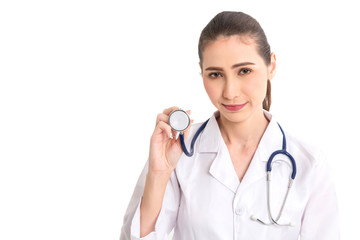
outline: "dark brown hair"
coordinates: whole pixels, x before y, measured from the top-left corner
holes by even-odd
[[[248,15],[242,12],[225,11],[216,15],[205,27],[202,31],[200,37],[198,45],[198,51],[201,67],[203,58],[202,54],[205,48],[208,43],[216,40],[219,36],[223,36],[227,37],[235,35],[248,36],[254,39],[255,43],[257,44],[257,48],[258,54],[262,57],[264,61],[267,66],[271,63],[271,51],[265,34],[259,23],[255,19]],[[263,102],[263,108],[268,111],[269,111],[271,103],[271,88],[270,79],[267,82],[267,89],[265,98]]]

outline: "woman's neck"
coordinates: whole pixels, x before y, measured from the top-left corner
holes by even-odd
[[[232,122],[227,119],[220,114],[220,115],[217,119],[218,124],[223,138],[227,146],[236,146],[242,148],[257,147],[269,123],[269,122],[264,115],[263,111],[259,112],[254,115],[250,118],[244,121],[240,122]]]

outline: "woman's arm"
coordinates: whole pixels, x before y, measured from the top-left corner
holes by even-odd
[[[153,200],[150,191],[145,190],[145,185],[150,185],[150,181],[145,180],[152,174],[148,174],[148,160],[140,176],[129,204],[125,214],[121,231],[120,240],[141,239],[151,240],[166,239],[168,235],[174,227],[176,223],[178,209],[180,201],[180,188],[175,171],[173,171],[167,183],[166,189],[164,192],[159,212],[156,217],[152,231],[140,238],[141,226],[147,223],[140,224],[141,219],[140,206],[142,205],[145,195],[149,193],[151,202]]]
[[[138,239],[146,236],[146,239],[163,239],[171,230],[175,224],[177,212],[179,205],[180,192],[178,182],[174,170],[183,152],[180,143],[180,139],[174,139],[173,137],[176,133],[172,129],[167,121],[171,112],[178,109],[178,107],[172,107],[165,110],[157,116],[154,132],[151,137],[150,146],[148,166],[147,172],[143,171],[142,176],[143,181],[141,196],[140,200],[133,197],[131,202],[135,201],[140,204],[132,217],[133,219],[130,227],[125,228],[129,233],[131,229],[131,239]],[[186,142],[190,127],[184,131],[184,137]],[[122,233],[120,240],[127,239],[127,235]],[[134,191],[139,191],[138,185]],[[156,226],[160,228],[158,232]],[[163,211],[163,217],[160,217]],[[191,114],[189,109],[188,113]],[[164,220],[159,221],[163,218]]]
[[[143,237],[147,235],[151,232],[155,231],[155,224],[161,209],[166,188],[171,174],[169,173],[156,173],[149,171],[146,177],[146,181],[143,195],[142,200],[140,207],[140,237]]]
[[[302,219],[302,223],[300,235],[302,240],[340,240],[339,217],[337,199],[334,185],[331,177],[330,170],[324,159],[322,159],[315,167],[314,172],[313,170],[314,178],[313,187],[312,192],[305,209]]]

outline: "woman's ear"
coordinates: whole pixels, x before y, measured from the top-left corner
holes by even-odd
[[[201,62],[199,62],[200,69],[200,73],[202,76],[202,69]]]
[[[271,53],[271,57],[270,55],[271,60],[270,65],[268,67],[268,79],[270,80],[275,76],[276,70],[276,57],[274,53]]]

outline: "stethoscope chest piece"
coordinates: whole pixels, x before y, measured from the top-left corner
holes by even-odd
[[[190,124],[190,119],[189,115],[183,110],[179,109],[178,110],[174,110],[169,116],[168,121],[170,126],[174,131],[181,132],[185,131],[189,126]]]
[[[194,150],[194,146],[197,138],[201,132],[202,132],[206,125],[209,120],[209,119],[202,124],[195,134],[191,142],[190,147],[190,151],[187,150],[185,143],[184,135],[184,131],[190,126],[190,118],[188,114],[183,110],[182,109],[178,109],[176,110],[175,110],[169,115],[168,122],[171,128],[175,131],[179,132],[181,146],[185,155],[189,157],[193,156]]]

